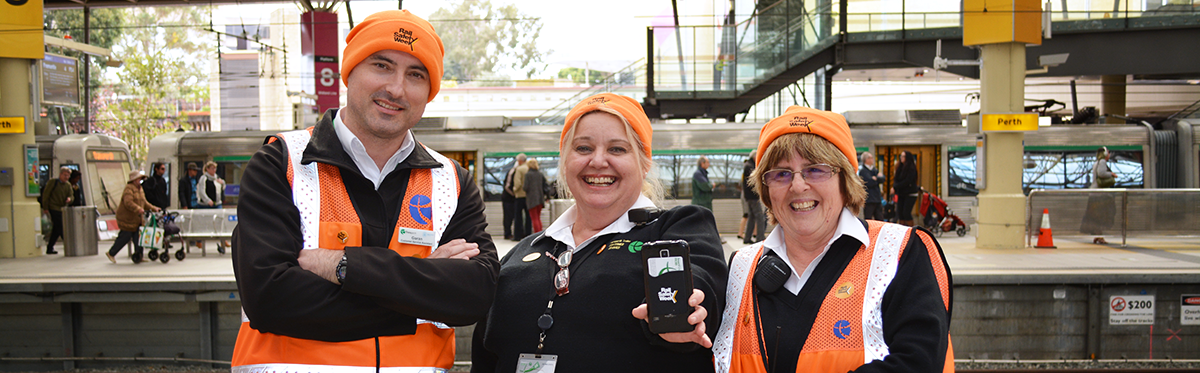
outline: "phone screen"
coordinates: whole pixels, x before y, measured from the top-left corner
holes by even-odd
[[[694,309],[687,302],[693,291],[693,286],[688,244],[681,240],[654,241],[643,245],[642,250],[646,298],[649,316],[649,328],[653,333],[688,332],[693,330],[694,326],[688,323],[687,319]]]

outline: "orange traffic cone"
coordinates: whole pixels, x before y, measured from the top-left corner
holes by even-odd
[[[1043,212],[1043,216],[1041,221],[1041,225],[1037,244],[1036,244],[1035,248],[1041,248],[1056,249],[1057,247],[1053,244],[1052,233],[1050,225],[1050,219],[1047,207]]]

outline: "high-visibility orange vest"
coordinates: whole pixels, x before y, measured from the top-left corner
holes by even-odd
[[[813,325],[828,330],[846,330],[846,333],[809,333],[798,358],[797,369],[809,372],[848,372],[874,360],[882,360],[890,353],[883,336],[881,305],[884,293],[897,272],[899,259],[910,238],[911,227],[868,220],[869,245],[864,245],[853,258],[822,302]],[[730,266],[726,304],[720,329],[714,342],[713,352],[717,372],[765,372],[758,337],[759,324],[753,310],[753,276],[759,259],[765,250],[761,243],[738,250]],[[943,301],[949,311],[949,274],[943,264],[940,250],[925,232],[918,231],[918,235],[929,251],[929,256],[938,281]],[[948,342],[943,372],[954,372],[953,352]],[[845,320],[845,315],[863,315],[858,320]]]
[[[362,226],[344,187],[339,170],[336,166],[314,162],[302,166],[299,162],[311,136],[311,129],[279,133],[289,156],[287,176],[293,192],[293,200],[300,213],[304,249],[340,249],[362,245]],[[374,338],[344,342],[325,342],[290,337],[254,330],[244,312],[232,360],[233,373],[338,372],[374,372],[376,367],[376,342]],[[404,256],[428,257],[435,248],[398,242],[401,228],[432,230],[438,243],[457,207],[459,191],[456,168],[450,160],[429,149],[430,154],[442,164],[442,169],[412,169],[405,196],[408,214],[401,213],[388,248]],[[443,324],[419,319],[414,335],[379,336],[378,360],[381,370],[388,373],[442,371],[452,368],[455,355],[454,329]]]

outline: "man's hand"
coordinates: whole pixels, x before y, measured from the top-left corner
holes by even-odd
[[[344,253],[343,250],[321,249],[322,248],[315,249],[301,250],[298,260],[301,268],[309,271],[335,284],[340,284],[336,277],[336,268]]]
[[[479,246],[477,243],[467,242],[463,239],[455,239],[437,248],[428,258],[438,258],[461,259],[466,260],[472,258],[480,253]]]
[[[695,329],[690,332],[668,333],[662,333],[658,335],[668,342],[677,343],[684,343],[693,342],[699,344],[703,347],[708,348],[712,348],[712,342],[706,333],[706,325],[704,321],[707,316],[707,312],[705,308],[700,305],[703,301],[705,296],[703,291],[695,288],[692,295],[689,299],[689,305],[695,308],[694,312],[688,317],[689,324],[695,325]],[[648,309],[646,304],[642,304],[632,310],[633,317],[648,321]]]

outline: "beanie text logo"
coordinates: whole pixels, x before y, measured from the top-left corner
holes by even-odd
[[[604,97],[596,97],[591,99],[585,104],[589,105],[596,104],[605,104],[612,101]]]
[[[413,32],[405,29],[401,27],[394,35],[394,41],[400,43],[404,44],[409,45],[411,51],[415,51],[415,47],[414,45],[418,40],[418,38],[414,37]]]
[[[789,126],[795,127],[798,126],[802,126],[806,128],[810,133],[812,129],[808,126],[813,122],[806,117],[794,116],[789,122]]]

